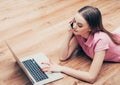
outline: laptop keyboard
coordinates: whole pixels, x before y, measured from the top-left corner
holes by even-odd
[[[37,82],[48,78],[49,77],[45,74],[46,73],[42,71],[40,67],[36,62],[34,59],[30,59],[22,62],[27,69],[35,80]]]

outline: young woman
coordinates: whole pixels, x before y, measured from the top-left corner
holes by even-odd
[[[73,25],[73,29],[70,28],[68,31],[66,39],[61,49],[62,53],[61,57],[60,55],[60,60],[64,61],[65,59],[66,61],[75,50],[78,46],[79,45],[88,56],[93,59],[92,63],[88,72],[81,71],[72,69],[72,68],[67,67],[58,65],[53,63],[45,63],[45,62],[42,64],[46,64],[49,66],[44,68],[43,67],[43,71],[52,71],[50,72],[58,71],[62,72],[77,78],[88,82],[93,83],[95,80],[99,72],[104,61],[120,62],[120,35],[111,33],[104,29],[102,22],[102,18],[99,9],[91,6],[86,6],[82,8],[81,8],[75,16],[73,20],[69,23]]]

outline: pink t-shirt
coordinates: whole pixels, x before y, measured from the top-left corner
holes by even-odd
[[[114,44],[110,38],[106,33],[102,32],[98,32],[93,35],[90,35],[88,39],[87,40],[87,41],[82,37],[79,35],[77,35],[75,36],[79,44],[87,55],[91,58],[93,59],[95,52],[98,51],[106,50],[105,59],[103,60],[108,61],[120,62],[120,45],[118,45]],[[120,37],[120,35],[117,36]]]

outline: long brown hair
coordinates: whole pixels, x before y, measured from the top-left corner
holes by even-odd
[[[120,45],[120,43],[115,36],[115,35],[105,29],[102,23],[102,18],[101,13],[98,8],[91,6],[86,6],[78,10],[78,13],[82,14],[83,18],[86,20],[90,27],[91,31],[90,33],[93,34],[100,31],[105,32],[107,35],[108,33],[108,35],[115,44]]]

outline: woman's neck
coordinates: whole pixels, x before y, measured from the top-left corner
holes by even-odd
[[[87,33],[81,36],[87,40],[90,35],[90,33]]]

